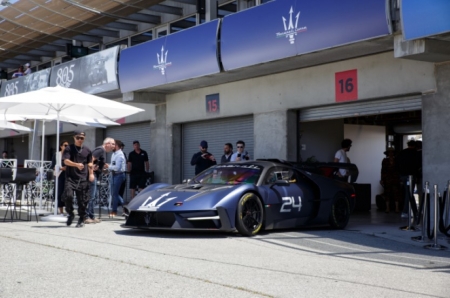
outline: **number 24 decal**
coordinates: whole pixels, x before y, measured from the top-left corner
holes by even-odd
[[[298,204],[296,204],[295,199],[294,197],[282,197],[283,202],[284,202],[281,207],[280,212],[290,212],[295,208],[299,209],[298,210],[298,212],[300,212],[302,205],[301,198],[302,197],[298,196]]]

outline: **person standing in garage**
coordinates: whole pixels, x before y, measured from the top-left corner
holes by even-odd
[[[402,150],[396,157],[396,163],[397,167],[400,177],[401,187],[403,194],[404,201],[403,206],[403,211],[401,216],[404,218],[408,218],[409,206],[408,202],[410,198],[409,191],[409,176],[413,176],[412,187],[414,192],[414,186],[416,182],[416,178],[418,174],[420,169],[419,160],[419,155],[416,149],[416,142],[413,140],[409,140],[407,143],[407,148]],[[411,200],[411,207],[415,216],[417,213],[417,206],[414,200]],[[412,199],[413,197],[411,193]]]
[[[200,143],[200,151],[194,154],[191,160],[191,165],[196,167],[195,168],[195,175],[196,175],[214,165],[216,165],[216,161],[214,156],[210,153],[207,151],[208,147],[208,143],[204,140],[203,139]]]
[[[352,145],[352,140],[348,139],[344,139],[341,143],[341,149],[336,152],[334,160],[335,163],[349,163],[349,160],[346,153],[349,152]],[[344,182],[348,182],[348,170],[346,169],[340,169],[334,174],[338,177],[335,178],[337,179]]]
[[[135,190],[137,186],[139,192],[145,187],[147,175],[146,174],[149,170],[149,160],[148,155],[146,151],[141,149],[139,141],[133,141],[133,146],[134,150],[129,153],[127,164],[128,170],[130,174],[130,181],[129,185],[131,192],[131,199],[135,198]]]

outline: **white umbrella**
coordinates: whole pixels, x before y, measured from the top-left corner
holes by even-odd
[[[33,131],[32,129],[25,126],[16,124],[8,121],[2,120],[0,120],[0,130],[8,129],[18,131],[25,131],[29,132]]]
[[[57,133],[56,148],[59,148],[59,124],[61,115],[71,117],[77,116],[93,118],[99,118],[113,120],[125,117],[145,110],[133,106],[117,102],[82,92],[78,90],[57,86],[55,87],[49,87],[38,90],[0,98],[0,113],[5,114],[14,114],[49,115],[56,115],[57,123]],[[57,157],[56,175],[59,175],[59,169],[61,165],[61,160]],[[55,206],[54,214],[57,215],[57,194],[55,191]],[[55,190],[58,186],[58,178],[56,180]]]

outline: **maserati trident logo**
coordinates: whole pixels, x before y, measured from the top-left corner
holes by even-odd
[[[157,60],[158,64],[153,66],[154,69],[158,69],[160,70],[162,75],[166,74],[165,73],[165,69],[172,64],[171,62],[167,62],[167,60],[168,50],[164,52],[164,46],[162,46],[161,50],[161,54],[157,53]]]
[[[152,215],[150,212],[149,212],[148,211],[144,217],[145,222],[148,227],[151,221]]]
[[[295,16],[295,24],[294,26],[293,18],[293,14],[294,12],[292,6],[291,7],[289,13],[290,17],[289,18],[289,22],[287,25],[287,19],[284,17],[282,17],[284,27],[284,31],[282,32],[276,33],[276,38],[280,38],[284,37],[289,39],[290,44],[294,44],[295,42],[295,36],[299,33],[303,32],[307,30],[306,26],[298,28],[298,22],[300,14],[300,12],[298,12]]]

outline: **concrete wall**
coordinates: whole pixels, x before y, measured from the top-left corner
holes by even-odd
[[[353,141],[351,149],[347,154],[350,161],[358,166],[359,172],[357,183],[363,184],[371,184],[371,197],[372,204],[375,204],[375,196],[383,192],[383,189],[379,182],[381,178],[381,164],[384,157],[385,157],[383,153],[386,147],[386,128],[382,126],[354,125],[344,124],[344,138],[349,138]]]
[[[213,86],[167,95],[167,123],[181,123],[203,119],[253,114],[260,114],[335,103],[335,73],[342,71],[354,69],[358,69],[358,85],[359,99],[377,98],[423,92],[435,88],[434,73],[434,68],[432,63],[400,59],[395,59],[392,52],[386,53],[301,69],[225,84]],[[205,105],[205,95],[220,93],[220,115],[207,115]]]
[[[335,153],[340,148],[344,135],[344,124],[343,119],[335,119],[337,120],[332,120],[308,122],[299,123],[299,130],[300,136],[299,140],[300,146],[300,152],[302,160],[304,161],[313,156],[320,162],[333,162]]]
[[[254,115],[254,129],[255,133],[254,142],[254,159],[274,158],[287,159],[287,111],[273,111],[275,112],[263,113]]]
[[[155,106],[156,121],[151,123],[150,128],[150,134],[151,138],[150,147],[149,158],[150,170],[155,172],[155,182],[165,182],[170,181],[171,176],[170,165],[172,159],[171,152],[172,152],[171,147],[172,139],[170,131],[170,127],[167,127],[166,118],[166,104],[160,104]]]
[[[448,136],[448,129],[450,126],[450,62],[437,64],[435,68],[436,74],[436,82],[437,88],[435,93],[423,96],[422,106],[423,146],[423,181],[429,181],[431,189],[435,183],[437,184],[440,192],[442,193],[447,184],[450,179],[450,169],[449,171],[450,159],[449,149],[450,147],[450,139]]]

